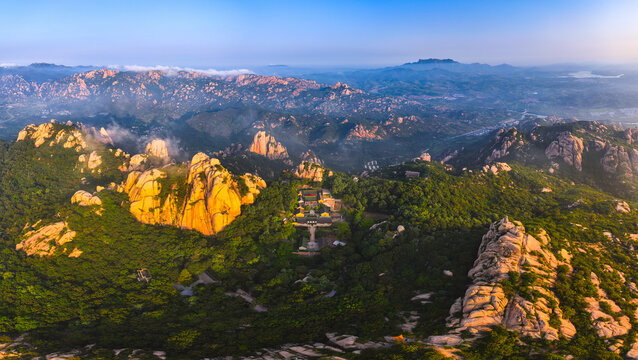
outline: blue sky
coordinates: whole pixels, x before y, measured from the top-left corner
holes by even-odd
[[[0,5],[0,63],[27,63],[38,61],[72,64],[115,65],[165,65],[199,67],[246,67],[271,64],[308,65],[390,65],[427,57],[449,57],[465,62],[507,63],[529,65],[570,62],[638,62],[638,0],[547,0],[527,1],[516,0],[364,1],[301,0],[293,1],[217,1],[213,0],[189,1],[136,0],[88,1],[1,0]]]

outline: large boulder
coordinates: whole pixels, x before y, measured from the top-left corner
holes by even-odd
[[[102,205],[102,201],[99,197],[86,191],[80,190],[75,192],[71,199],[71,204],[76,204],[80,206],[98,206]]]

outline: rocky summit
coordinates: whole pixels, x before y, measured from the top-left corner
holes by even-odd
[[[483,236],[476,261],[467,276],[473,281],[466,291],[464,297],[457,299],[450,309],[447,325],[451,330],[449,335],[431,337],[429,341],[450,345],[460,344],[463,340],[459,334],[464,331],[475,335],[496,325],[502,325],[507,329],[529,337],[556,340],[561,336],[567,338],[573,337],[577,330],[569,320],[563,318],[559,300],[554,293],[550,290],[556,277],[556,267],[561,265],[552,252],[547,250],[550,240],[544,230],[539,234],[538,239],[527,233],[521,222],[511,221],[506,217],[492,224],[489,231]],[[530,288],[523,292],[519,291],[518,279],[531,278],[539,278],[533,284],[524,284]],[[540,297],[529,296],[530,290],[539,292]],[[503,286],[503,281],[513,285],[513,289]]]
[[[246,174],[236,179],[220,164],[219,160],[210,158],[202,153],[198,153],[191,159],[186,172],[179,168],[155,168],[144,171],[131,171],[124,182],[118,186],[118,190],[127,194],[130,202],[130,211],[139,221],[150,224],[170,225],[196,230],[206,235],[218,233],[241,213],[241,205],[254,203],[255,196],[266,186],[264,181],[254,175]],[[175,179],[168,179],[168,172],[176,171]],[[242,190],[239,189],[242,182]]]

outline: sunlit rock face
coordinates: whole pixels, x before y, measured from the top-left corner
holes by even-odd
[[[284,159],[289,157],[287,150],[281,143],[277,142],[275,138],[272,135],[268,134],[264,131],[259,131],[254,137],[253,141],[250,147],[249,151],[260,155],[265,156],[270,159]]]
[[[98,206],[102,205],[102,201],[99,197],[88,192],[87,191],[79,190],[72,196],[71,201],[72,204],[76,204],[80,206]]]
[[[302,162],[295,168],[294,173],[295,176],[302,179],[307,179],[315,182],[319,182],[323,181],[324,177],[328,176],[332,176],[332,172],[323,166],[323,161],[318,158],[316,154],[313,151],[309,150],[302,154]]]
[[[161,139],[154,139],[146,145],[146,155],[153,156],[162,159],[169,159],[169,154],[167,146],[165,141]]]
[[[55,124],[51,123],[46,123],[37,126],[33,124],[27,126],[18,134],[17,141],[33,140],[35,147],[39,147],[47,142],[49,146],[61,145],[65,148],[71,148],[79,152],[88,148],[88,146],[84,135],[79,129],[66,129],[56,130]]]
[[[521,222],[511,221],[506,217],[490,226],[490,230],[484,235],[473,268],[467,273],[472,282],[466,291],[465,296],[461,298],[451,307],[447,326],[451,328],[450,334],[443,337],[433,337],[432,342],[454,342],[462,331],[468,331],[474,335],[482,331],[489,331],[492,326],[501,325],[524,336],[556,340],[561,335],[570,339],[577,332],[571,322],[563,317],[557,298],[551,289],[556,277],[556,266],[569,263],[560,262],[546,247],[549,243],[549,236],[543,231],[538,235],[538,239],[527,233]],[[520,278],[529,273],[536,279],[529,288],[543,295],[531,298],[522,293],[516,288],[513,293],[507,293],[501,282],[506,280],[513,281],[512,274]],[[556,320],[554,325],[550,325],[552,317]]]
[[[202,153],[198,153],[192,159],[182,178],[168,185],[167,173],[171,168],[151,169],[143,172],[135,171],[130,172],[126,181],[117,189],[128,194],[130,202],[130,211],[139,221],[150,224],[161,224],[196,230],[206,235],[216,234],[233,221],[241,212],[241,205],[253,203],[256,196],[266,185],[262,179],[249,173],[235,179],[221,164],[218,159],[211,158]]]
[[[16,246],[16,250],[22,250],[29,256],[49,256],[54,255],[60,246],[72,241],[76,235],[75,231],[70,230],[66,222],[62,221],[38,227],[39,222],[30,227],[32,230],[28,231],[23,235],[22,239]]]

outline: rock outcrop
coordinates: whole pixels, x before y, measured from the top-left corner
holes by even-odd
[[[137,154],[130,157],[128,167],[128,171],[138,171],[150,168],[148,167],[165,165],[171,161],[170,155],[165,141],[160,139],[153,139],[145,146],[145,153],[141,154]]]
[[[252,204],[256,200],[256,196],[260,193],[261,189],[266,187],[265,181],[261,178],[255,175],[248,173],[243,174],[240,179],[244,182],[243,192],[241,188],[240,190],[241,200],[242,204]]]
[[[95,151],[90,152],[92,153],[79,155],[78,160],[79,165],[83,167],[79,168],[81,172],[84,173],[84,165],[88,171],[92,173],[101,173],[101,169],[98,168],[102,165],[102,156]]]
[[[156,157],[162,159],[169,159],[169,154],[167,146],[165,141],[161,139],[154,139],[146,145],[145,153],[149,156]]]
[[[319,182],[323,181],[324,176],[331,176],[332,172],[328,170],[321,165],[317,163],[308,161],[302,161],[294,171],[294,175],[299,178],[308,179],[314,182]]]
[[[16,141],[32,140],[35,147],[39,147],[47,142],[52,146],[58,144],[62,145],[65,148],[70,148],[75,149],[78,153],[88,147],[84,134],[78,129],[61,128],[56,127],[60,125],[53,123],[45,123],[37,126],[33,124],[26,126],[19,134]]]
[[[132,171],[123,185],[119,186],[118,190],[128,194],[130,202],[130,211],[139,221],[150,224],[160,224],[177,226],[183,228],[196,230],[204,234],[209,235],[217,233],[234,220],[241,212],[241,205],[252,203],[259,191],[267,185],[261,178],[250,174],[246,174],[236,179],[220,164],[219,160],[210,158],[202,153],[198,153],[193,158],[189,165],[187,174],[173,183],[169,188],[162,188],[162,183],[167,177],[166,169],[151,169],[143,172]]]
[[[485,164],[489,164],[510,154],[510,149],[515,143],[522,142],[519,138],[520,136],[516,129],[512,129],[506,132],[502,128],[495,137],[495,144],[492,148],[490,153],[485,160]]]
[[[638,172],[638,151],[635,149],[626,149],[622,146],[605,145],[604,150],[600,163],[605,172],[616,175],[620,177],[629,178]]]
[[[102,202],[99,197],[86,191],[80,190],[75,192],[71,199],[71,204],[76,204],[80,206],[101,206]]]
[[[585,301],[587,304],[587,312],[590,314],[593,325],[599,336],[605,338],[611,338],[627,334],[631,328],[630,320],[628,316],[622,314],[621,308],[612,300],[608,298],[607,294],[604,290],[600,288],[600,282],[597,275],[593,271],[590,275],[591,281],[597,289],[597,298],[591,297],[586,297]],[[615,317],[602,310],[601,303],[606,303],[607,307],[613,312]]]
[[[134,171],[138,170],[143,169],[148,157],[146,154],[137,154],[132,156],[131,155],[129,162],[128,171]]]
[[[492,174],[497,175],[502,172],[508,172],[512,170],[508,163],[501,162],[497,162],[492,164],[486,165],[482,168],[482,171],[486,173],[491,172]]]
[[[631,208],[629,204],[625,201],[619,200],[616,201],[616,205],[615,207],[616,211],[623,213],[627,213],[631,212]]]
[[[582,156],[584,148],[583,141],[582,139],[571,134],[571,132],[562,132],[555,141],[552,142],[545,150],[545,154],[548,159],[562,159],[564,162],[582,172]]]
[[[253,141],[248,151],[264,156],[270,159],[285,159],[289,157],[287,150],[282,144],[276,141],[272,135],[268,134],[264,131],[259,131],[254,137]]]
[[[72,241],[76,234],[76,232],[69,229],[68,224],[62,221],[36,228],[37,224],[33,226],[35,229],[31,230],[24,234],[21,241],[16,246],[16,250],[22,250],[29,256],[33,255],[40,256],[50,256],[54,254],[59,246]]]
[[[422,152],[420,156],[416,159],[418,160],[427,161],[425,162],[430,162],[431,160],[431,155],[427,152]]]
[[[553,340],[558,339],[559,335],[569,338],[575,334],[576,330],[569,320],[564,319],[555,294],[550,290],[555,277],[555,269],[560,263],[552,253],[544,247],[550,242],[545,233],[541,233],[538,240],[527,233],[520,222],[511,221],[507,217],[491,225],[487,234],[483,236],[478,255],[473,267],[467,274],[473,281],[463,297],[451,307],[447,325],[453,329],[448,336],[430,338],[433,343],[445,340],[446,344],[460,342],[459,332],[466,330],[474,334],[489,330],[492,326],[501,325],[524,336]],[[517,282],[511,277],[513,273],[520,278],[525,277],[535,279],[523,293],[516,283],[506,289],[503,285],[503,281]],[[533,296],[534,291],[543,296]]]
[[[305,161],[315,163],[324,166],[324,162],[311,150],[309,150],[303,153],[302,153],[301,157],[302,161]]]
[[[381,140],[386,134],[382,127],[376,126],[372,126],[374,127],[367,128],[360,124],[357,124],[354,128],[350,130],[346,139],[349,140]]]

